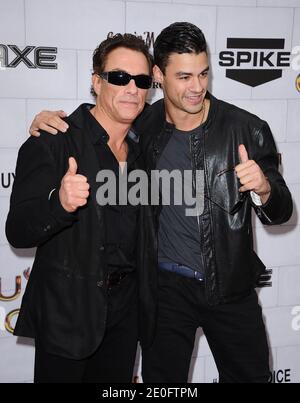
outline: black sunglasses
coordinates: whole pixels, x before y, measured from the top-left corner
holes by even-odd
[[[126,86],[132,79],[134,80],[137,87],[141,89],[148,89],[151,87],[152,81],[152,77],[148,75],[143,74],[137,75],[130,75],[129,73],[122,71],[108,71],[110,72],[105,72],[98,74],[101,77],[106,80],[107,80],[108,83],[120,86]]]

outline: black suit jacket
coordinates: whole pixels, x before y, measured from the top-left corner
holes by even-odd
[[[43,132],[40,138],[31,137],[24,143],[19,152],[15,180],[12,192],[10,209],[6,225],[7,238],[14,247],[37,247],[35,259],[15,329],[15,335],[37,338],[48,352],[68,358],[81,359],[94,352],[102,340],[105,328],[107,306],[105,286],[105,260],[104,242],[105,238],[102,208],[96,202],[96,177],[99,167],[95,152],[87,134],[82,104],[67,120],[69,127],[68,134],[59,133],[56,137]],[[87,177],[90,188],[90,194],[87,205],[73,213],[67,213],[61,206],[58,195],[61,180],[68,168],[68,159],[71,155],[76,159],[79,173]],[[143,266],[138,264],[141,295],[149,295],[147,281],[143,273]],[[141,258],[143,239],[140,235],[138,249]],[[141,155],[136,162],[138,169],[143,168]],[[139,225],[147,225],[142,213]],[[49,201],[49,193],[54,189]]]

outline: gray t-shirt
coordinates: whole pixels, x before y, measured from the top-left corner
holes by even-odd
[[[170,197],[171,205],[163,205],[159,220],[158,245],[158,262],[171,262],[186,265],[203,273],[203,268],[199,228],[196,216],[186,216],[186,208],[194,207],[186,204],[183,196],[182,199],[182,205],[174,205],[174,198]],[[157,163],[156,169],[169,171],[176,170],[180,170],[183,178],[183,170],[192,170],[192,166],[190,148],[190,136],[196,132],[202,136],[202,128],[199,127],[191,131],[182,131],[175,129],[170,139]],[[176,183],[171,182],[171,196],[173,193],[173,184],[176,188]],[[182,191],[178,185],[176,191]]]

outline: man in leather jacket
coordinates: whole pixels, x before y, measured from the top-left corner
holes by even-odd
[[[263,224],[270,225],[280,224],[288,220],[292,213],[292,202],[290,193],[278,169],[278,155],[272,134],[267,123],[246,111],[217,99],[207,91],[209,67],[205,37],[199,28],[189,23],[175,23],[164,29],[154,43],[154,78],[163,86],[164,98],[144,110],[135,123],[135,130],[140,136],[140,143],[145,157],[148,172],[155,169],[168,171],[192,169],[195,175],[197,171],[204,171],[204,210],[196,216],[188,217],[185,213],[185,205],[153,206],[154,231],[145,230],[144,264],[149,269],[142,272],[149,283],[149,295],[141,296],[140,307],[144,333],[149,336],[149,343],[143,343],[143,381],[148,382],[187,382],[196,330],[201,326],[211,349],[219,372],[220,382],[267,382],[269,377],[269,357],[266,333],[261,310],[254,287],[265,268],[253,249],[251,214],[252,207]],[[51,115],[39,115],[31,127],[32,135],[43,124],[59,127]],[[154,342],[150,337],[154,333]]]
[[[254,286],[265,268],[253,249],[251,218],[252,206],[263,224],[272,225],[286,222],[292,214],[291,194],[278,170],[278,156],[270,129],[266,122],[247,112],[213,97],[207,90],[209,69],[205,39],[199,28],[187,23],[175,23],[163,30],[156,40],[154,47],[154,78],[163,86],[164,98],[147,109],[137,123],[138,129],[143,134],[141,141],[148,169],[186,169],[190,166],[194,169],[204,170],[204,210],[198,220],[194,217],[185,217],[179,206],[166,206],[155,208],[154,216],[158,238],[158,305],[157,322],[154,343],[147,349],[143,349],[143,375],[147,382],[183,382],[187,380],[196,329],[201,326],[210,346],[218,368],[221,382],[266,382],[269,376],[267,339],[261,312]]]

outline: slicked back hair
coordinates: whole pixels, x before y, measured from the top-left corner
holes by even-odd
[[[202,52],[207,53],[207,45],[205,37],[202,31],[196,25],[186,22],[176,22],[163,29],[156,39],[154,45],[154,62],[160,69],[164,73],[169,60],[169,56],[174,53],[182,54],[185,53],[193,53],[198,54]]]

